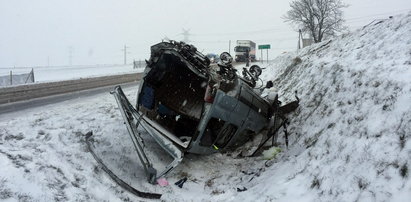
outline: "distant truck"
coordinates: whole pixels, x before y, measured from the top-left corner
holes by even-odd
[[[256,45],[253,41],[249,40],[237,40],[237,45],[234,49],[235,53],[235,61],[238,62],[246,62],[247,60],[247,55],[249,58],[252,62],[256,61]]]

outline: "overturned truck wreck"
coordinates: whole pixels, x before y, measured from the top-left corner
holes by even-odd
[[[255,65],[249,69],[243,68],[242,76],[237,75],[236,69],[231,65],[232,59],[228,53],[221,54],[219,65],[210,65],[209,59],[198,51],[194,46],[179,42],[171,41],[157,44],[151,47],[151,56],[147,64],[142,81],[139,87],[138,98],[135,108],[127,99],[120,86],[116,87],[113,92],[140,160],[148,177],[149,183],[155,183],[157,179],[169,173],[182,160],[184,153],[208,154],[233,149],[242,145],[256,134],[264,134],[258,149],[270,138],[276,138],[278,129],[286,123],[286,119],[284,115],[298,107],[298,100],[283,106],[276,95],[268,95],[270,99],[261,97],[261,92],[266,88],[272,87],[272,81],[260,88],[255,87],[262,69]],[[174,160],[162,170],[156,170],[147,156],[145,146],[141,137],[142,133],[149,134]]]

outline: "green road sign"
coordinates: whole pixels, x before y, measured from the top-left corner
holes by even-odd
[[[264,45],[260,45],[259,44],[258,49],[270,49],[270,44],[266,44]]]

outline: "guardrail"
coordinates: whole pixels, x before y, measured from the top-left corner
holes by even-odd
[[[100,87],[113,85],[132,82],[135,81],[140,80],[142,76],[142,73],[131,73],[133,74],[128,74],[88,78],[55,82],[34,84],[26,85],[22,85],[11,87],[0,88],[0,104],[2,104],[25,100],[66,93],[78,91]]]

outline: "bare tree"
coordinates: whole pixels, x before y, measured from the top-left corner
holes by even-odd
[[[304,32],[308,33],[312,36],[315,43],[321,42],[325,37],[333,36],[340,31],[344,29],[343,25],[344,21],[342,8],[349,6],[345,4],[340,0],[296,0],[290,3],[291,10],[289,10],[283,18],[288,22],[295,25]]]

